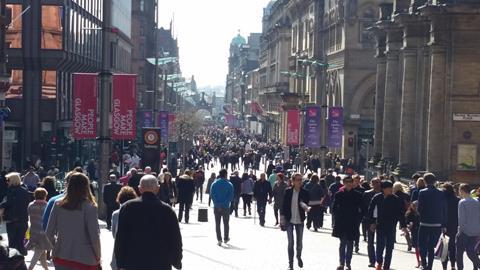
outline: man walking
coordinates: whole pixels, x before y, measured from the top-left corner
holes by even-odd
[[[230,181],[234,188],[234,196],[233,201],[231,205],[230,212],[230,214],[235,213],[235,217],[238,217],[238,208],[241,192],[241,185],[242,181],[240,177],[239,178],[239,173],[240,172],[236,171],[230,176]]]
[[[216,231],[217,239],[219,247],[222,245],[222,238],[220,226],[221,221],[223,218],[224,232],[224,237],[223,239],[225,243],[228,243],[230,239],[229,236],[229,227],[230,205],[234,197],[234,190],[233,186],[227,179],[227,174],[228,174],[226,169],[222,169],[219,173],[219,177],[212,185],[210,191],[210,195],[212,199],[214,206],[214,211]]]
[[[335,194],[334,201],[332,207],[332,214],[334,217],[335,223],[333,226],[333,230],[332,235],[340,239],[339,256],[339,260],[340,264],[337,270],[351,269],[351,262],[353,251],[354,240],[359,236],[359,230],[358,221],[361,216],[362,208],[362,195],[353,189],[353,180],[350,176],[346,176],[343,180],[344,187],[343,191],[340,191]]]
[[[107,225],[107,229],[110,230],[111,228],[111,220],[113,211],[117,210],[119,206],[116,200],[118,194],[122,186],[121,185],[117,183],[117,178],[115,174],[111,174],[109,177],[109,184],[105,185],[103,191],[104,197],[103,195],[103,200],[106,206],[107,212],[106,221]]]
[[[368,209],[373,198],[377,194],[381,193],[381,181],[377,178],[373,178],[371,181],[372,189],[368,190],[363,195],[363,212],[368,213]],[[375,231],[373,230],[367,229],[367,251],[369,259],[369,267],[374,268],[376,260],[375,255],[375,245],[374,247],[375,239]],[[363,219],[363,222],[368,229],[372,223],[367,213]]]
[[[475,246],[480,235],[480,202],[472,198],[471,195],[472,187],[467,184],[461,184],[459,188],[459,192],[462,199],[459,203],[458,208],[458,232],[456,238],[456,257],[458,270],[464,270],[463,257],[465,250],[467,255],[472,262],[475,270],[480,269],[480,260],[475,250]]]
[[[436,179],[435,175],[431,173],[424,174],[424,179],[427,185],[427,188],[420,191],[418,197],[418,211],[420,218],[420,223],[418,244],[419,246],[422,266],[424,270],[432,270],[435,255],[434,250],[443,229],[445,227],[447,214],[446,213],[446,201],[443,192],[439,190],[435,187]]]
[[[298,266],[303,269],[303,262],[301,257],[303,246],[303,241],[304,221],[306,218],[306,212],[310,212],[310,207],[308,207],[309,199],[309,195],[308,191],[302,188],[302,175],[299,173],[295,173],[292,178],[293,183],[293,187],[286,190],[281,210],[281,226],[287,231],[288,243],[288,249],[289,265],[288,270],[293,270],[294,244],[294,230],[297,243],[296,246],[296,254]]]
[[[120,211],[118,228],[115,241],[114,249],[118,268],[122,270],[135,270],[139,269],[146,270],[170,270],[172,266],[178,269],[182,269],[182,239],[178,222],[175,213],[172,208],[158,199],[157,195],[159,188],[158,182],[155,176],[151,175],[146,175],[141,178],[139,188],[142,197],[128,201],[124,204]]]
[[[194,177],[195,191],[196,197],[196,201],[198,201],[200,195],[200,201],[202,204],[203,198],[203,187],[205,180],[205,173],[202,166],[199,166],[198,170],[195,172]]]
[[[396,225],[400,220],[400,225],[403,230],[406,226],[405,221],[404,205],[403,200],[393,194],[393,183],[387,179],[381,182],[382,193],[375,195],[370,204],[368,214],[370,221],[371,219],[370,231],[377,231],[377,243],[376,254],[377,270],[389,270],[390,268],[395,239]],[[382,256],[385,249],[385,260]]]
[[[271,202],[273,196],[272,187],[268,181],[267,182],[265,173],[261,173],[259,181],[255,182],[254,187],[254,197],[257,202],[257,211],[259,215],[260,223],[261,226],[263,227],[265,223],[265,217],[267,201]]]

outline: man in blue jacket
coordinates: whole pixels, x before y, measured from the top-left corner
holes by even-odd
[[[216,228],[216,233],[219,247],[222,245],[222,236],[221,234],[220,223],[223,218],[224,230],[224,237],[223,239],[226,244],[229,240],[229,225],[230,205],[234,197],[234,189],[232,184],[227,179],[228,173],[226,169],[222,169],[219,173],[219,178],[211,185],[210,195],[212,199],[214,206],[214,212]]]
[[[427,187],[419,192],[418,201],[418,211],[420,218],[420,226],[419,230],[418,243],[420,251],[421,261],[424,270],[432,270],[435,255],[434,252],[435,247],[442,232],[442,228],[445,228],[446,224],[446,200],[443,192],[435,187],[436,179],[435,175],[431,173],[424,174],[424,177]]]

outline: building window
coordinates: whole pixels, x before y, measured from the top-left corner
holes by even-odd
[[[372,27],[376,21],[375,17],[375,12],[372,7],[368,7],[363,11],[362,16],[359,21],[359,25],[360,29],[359,30],[360,36],[359,38],[361,43],[366,47],[373,47],[375,43],[374,39],[370,32],[369,33],[368,28]]]
[[[140,2],[140,11],[143,12],[145,11],[145,2],[146,1],[142,0]]]

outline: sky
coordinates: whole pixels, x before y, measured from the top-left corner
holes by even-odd
[[[198,87],[209,86],[225,85],[226,76],[228,71],[228,65],[229,45],[240,29],[240,34],[246,38],[250,32],[261,32],[261,22],[264,8],[271,0],[159,0],[159,27],[169,28],[171,19],[174,18],[174,34],[178,39],[181,66],[183,75],[188,79],[194,74]]]

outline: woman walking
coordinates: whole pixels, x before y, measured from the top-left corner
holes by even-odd
[[[189,216],[190,208],[192,204],[195,191],[195,185],[193,179],[191,175],[191,171],[187,169],[184,174],[180,176],[176,182],[178,193],[179,212],[178,213],[178,221],[181,222],[183,218],[183,214],[185,211],[185,223],[189,223]]]
[[[175,206],[175,205],[177,201],[178,194],[177,189],[175,183],[172,178],[172,176],[170,172],[165,172],[163,175],[163,180],[160,184],[160,189],[158,195],[159,199],[164,202],[170,205],[171,206]]]
[[[295,173],[292,178],[293,187],[286,190],[281,212],[281,225],[282,229],[286,230],[288,239],[288,248],[289,270],[293,270],[294,244],[294,229],[297,243],[296,248],[297,254],[296,254],[298,266],[303,269],[303,262],[301,257],[303,246],[303,239],[304,223],[307,213],[311,210],[308,206],[309,201],[308,192],[302,188],[302,175],[298,173]]]
[[[48,270],[48,267],[46,255],[47,250],[51,250],[51,245],[43,229],[43,216],[47,203],[46,199],[48,194],[47,190],[43,188],[37,188],[34,192],[34,197],[35,201],[31,202],[28,207],[28,211],[30,220],[30,238],[26,246],[26,248],[30,250],[34,249],[34,254],[31,260],[30,265],[28,269],[30,270],[34,269],[34,267],[39,260],[44,270]]]
[[[212,205],[211,204],[211,198],[210,193],[211,187],[213,183],[216,179],[216,174],[214,173],[213,172],[207,182],[206,193],[207,194],[209,195],[208,206]]]
[[[246,212],[248,207],[248,214],[251,215],[251,205],[253,194],[253,184],[254,186],[253,178],[252,180],[246,172],[242,176],[241,191],[241,195],[243,202],[243,216],[246,216]]]
[[[100,263],[101,256],[100,239],[100,233],[98,219],[98,212],[97,205],[90,189],[90,182],[88,177],[81,173],[73,173],[70,177],[68,184],[66,193],[64,198],[55,203],[49,219],[46,231],[47,236],[53,246],[52,257],[56,270],[71,270],[75,269],[90,270],[98,270]]]
[[[16,249],[23,255],[27,255],[27,250],[25,249],[23,241],[28,227],[28,206],[32,199],[31,193],[27,190],[26,186],[22,186],[20,175],[19,173],[10,173],[6,175],[8,187],[6,198],[0,205],[0,209],[4,209],[4,219],[6,222],[6,227],[8,238],[9,247]]]

